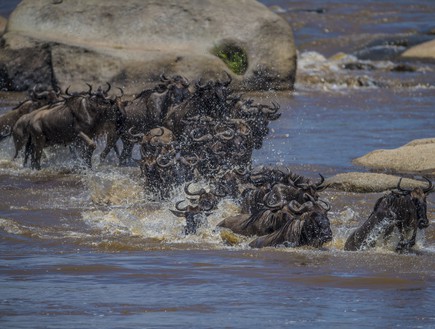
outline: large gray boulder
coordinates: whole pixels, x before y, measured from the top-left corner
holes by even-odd
[[[386,149],[376,150],[354,160],[354,164],[377,170],[386,170],[391,172],[406,173],[417,173],[429,175],[435,175],[435,138],[428,138],[415,140],[396,149]]]
[[[225,77],[224,71],[230,73],[233,79],[232,88],[244,90],[292,89],[296,72],[296,52],[290,25],[282,18],[257,1],[251,0],[157,0],[153,1],[133,0],[23,0],[10,16],[0,52],[0,68],[7,63],[7,77],[2,78],[9,81],[8,89],[25,89],[36,83],[56,82],[62,87],[83,88],[85,82],[102,85],[107,81],[127,88],[126,92],[135,93],[154,83],[162,73],[167,75],[180,74],[191,80],[200,79],[221,79]],[[37,64],[28,64],[30,54]]]

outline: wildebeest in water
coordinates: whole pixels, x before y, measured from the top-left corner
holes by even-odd
[[[367,220],[349,236],[345,244],[344,249],[350,251],[364,250],[375,247],[378,239],[386,241],[391,238],[394,233],[396,227],[400,239],[396,247],[396,252],[406,252],[415,245],[416,239],[417,229],[425,229],[430,225],[427,216],[427,205],[426,196],[433,191],[433,184],[428,178],[424,177],[428,184],[427,188],[417,187],[413,189],[404,189],[400,185],[402,179],[398,180],[397,191],[392,191],[377,200],[373,211]]]

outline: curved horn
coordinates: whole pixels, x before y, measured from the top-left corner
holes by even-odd
[[[246,176],[244,175],[248,174],[248,169],[246,168],[235,168],[234,171],[237,175],[242,176]]]
[[[226,88],[232,81],[232,78],[230,74],[226,71],[223,72],[227,75],[227,80],[222,83]]]
[[[163,82],[168,82],[171,80],[167,78],[163,72],[160,76],[160,80]]]
[[[162,160],[163,160],[165,156],[163,155],[159,155],[156,160],[156,164],[160,167],[162,168],[166,168],[170,166],[174,163],[173,159],[167,162],[168,163],[163,163]]]
[[[264,205],[271,209],[273,209],[282,208],[285,204],[285,199],[284,201],[281,194],[278,195],[278,201],[274,203],[270,203],[269,200],[273,192],[271,191],[264,195],[263,200]]]
[[[274,107],[272,108],[268,106],[264,105],[262,106],[261,107],[261,112],[264,114],[275,114],[278,110],[279,108]]]
[[[432,181],[427,178],[428,177],[423,176],[423,180],[424,178],[429,184],[429,186],[427,188],[423,189],[423,192],[426,194],[428,194],[432,192],[434,187],[433,188],[433,184]]]
[[[185,217],[185,212],[175,210],[171,209],[169,209],[175,216],[180,217]]]
[[[180,201],[179,201],[176,203],[175,208],[179,211],[187,211],[188,206],[187,205],[183,208],[180,209],[179,205],[187,200],[182,200]]]
[[[189,87],[190,83],[188,79],[184,77],[181,77],[181,85],[182,83],[183,87],[187,87],[185,88]]]
[[[120,97],[119,98],[124,96],[124,92],[122,88],[118,87],[116,88],[119,89],[121,93],[121,95],[119,96],[116,97]]]
[[[65,91],[65,94],[69,96],[73,96],[73,95],[69,93],[69,88],[72,86],[68,86]]]
[[[301,205],[295,200],[292,200],[288,205],[289,209],[296,214],[301,214],[307,210],[313,207],[313,203],[310,201],[306,202]]]
[[[274,110],[275,108],[277,112],[280,108],[280,105],[277,103],[273,101],[272,100],[272,104],[274,108]]]
[[[88,86],[89,88],[88,93],[90,96],[93,88],[91,84],[87,83],[86,83]]]
[[[185,165],[190,166],[196,166],[198,164],[199,160],[198,156],[196,154],[195,157],[180,157],[180,161]]]
[[[134,127],[130,127],[128,130],[129,135],[134,138],[143,138],[144,134],[143,133],[139,133],[135,134],[131,131],[135,128]]]
[[[205,84],[201,84],[201,79],[199,80],[195,83],[195,85],[198,89],[202,89],[206,88],[208,84],[207,83]]]
[[[108,82],[106,82],[107,86],[108,86],[107,90],[106,90],[103,92],[107,94],[111,89],[111,84]]]
[[[207,133],[202,135],[198,137],[195,136],[200,129],[201,128],[197,128],[193,130],[192,130],[190,134],[191,137],[193,141],[198,142],[204,142],[209,141],[213,139],[213,137],[211,134]]]
[[[191,183],[186,184],[184,188],[185,193],[190,196],[199,196],[205,193],[206,193],[205,189],[201,188],[200,190],[195,192],[190,192],[189,190],[189,186],[193,183],[189,182]]]
[[[319,199],[317,202],[317,204],[321,204],[320,203],[324,205],[325,206],[321,206],[326,210],[324,211],[329,211],[331,208],[330,202],[329,204],[327,201]]]
[[[216,136],[224,140],[230,140],[234,138],[235,136],[234,130],[230,128],[228,128],[228,129],[222,132],[217,133]]]
[[[400,186],[401,182],[403,178],[401,177],[398,182],[397,187],[398,190],[403,193],[407,193],[411,192],[411,190],[405,189]]]
[[[320,179],[320,181],[314,185],[318,188],[319,187],[324,183],[325,179],[323,175],[319,173]]]

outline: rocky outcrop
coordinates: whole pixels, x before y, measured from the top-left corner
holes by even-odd
[[[413,58],[424,59],[435,60],[435,40],[432,40],[415,46],[410,48],[400,55],[405,58]]]
[[[0,37],[5,32],[7,23],[7,19],[1,16],[0,17]]]
[[[430,175],[435,175],[435,138],[428,138],[415,140],[403,146],[396,149],[386,150],[376,150],[354,160],[353,163],[358,165],[373,169],[402,173],[416,173]]]
[[[122,1],[114,0],[79,0],[75,1],[23,0],[11,15],[0,51],[0,69],[12,59],[16,60],[3,71],[3,81],[8,81],[6,88],[18,90],[26,89],[36,83],[49,84],[56,81],[63,88],[71,84],[73,88],[83,88],[84,83],[103,84],[107,81],[125,87],[127,92],[135,93],[156,82],[162,72],[167,75],[180,74],[191,80],[202,78],[207,79],[217,79],[225,77],[224,70],[233,76],[232,88],[249,90],[292,89],[296,72],[296,53],[290,24],[255,0],[165,0],[153,1],[131,0]],[[27,63],[28,52],[34,55],[39,59],[34,68],[44,73],[31,77]],[[46,81],[48,71],[52,81]],[[42,48],[48,55],[40,54]]]
[[[385,174],[375,173],[350,172],[348,173],[344,173],[331,177],[326,180],[326,184],[331,188],[348,192],[367,193],[380,192],[396,189],[400,178],[399,176]],[[399,187],[408,189],[420,186],[424,188],[427,187],[427,182],[424,182],[407,178],[403,178]]]

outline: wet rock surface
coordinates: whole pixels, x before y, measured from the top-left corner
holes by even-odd
[[[37,1],[23,0],[11,15],[0,52],[0,63],[4,64],[15,58],[17,62],[7,66],[7,72],[3,72],[3,80],[12,80],[6,90],[26,90],[28,86],[16,72],[23,63],[23,53],[38,53],[40,48],[47,48],[52,60],[33,67],[52,71],[53,81],[62,82],[61,87],[81,85],[85,82],[103,85],[106,81],[127,86],[126,92],[133,93],[158,80],[160,74],[181,74],[189,79],[204,78],[219,78],[224,71],[231,73],[234,79],[234,86],[239,89],[261,90],[268,89],[291,89],[295,80],[296,54],[290,24],[258,2],[253,0],[237,1],[176,1],[172,0],[143,2],[139,0],[124,2],[112,0],[102,2],[97,0],[73,2],[61,1]],[[237,72],[238,61],[243,61],[242,70]],[[35,84],[41,81],[28,79]],[[26,68],[24,75],[33,68]]]
[[[329,178],[326,181],[330,188],[347,192],[367,193],[380,192],[396,189],[400,178],[400,176],[386,174],[376,173],[348,172],[350,173],[342,173]],[[403,188],[411,189],[417,187],[427,187],[427,182],[415,180],[416,179],[403,178],[400,185]]]
[[[396,149],[384,150],[376,150],[354,160],[354,164],[373,169],[382,170],[398,173],[415,173],[435,176],[435,138],[427,138],[415,140]]]
[[[405,58],[427,59],[431,60],[435,60],[435,38],[434,40],[428,41],[424,43],[416,45],[410,48],[404,52],[401,56]]]

